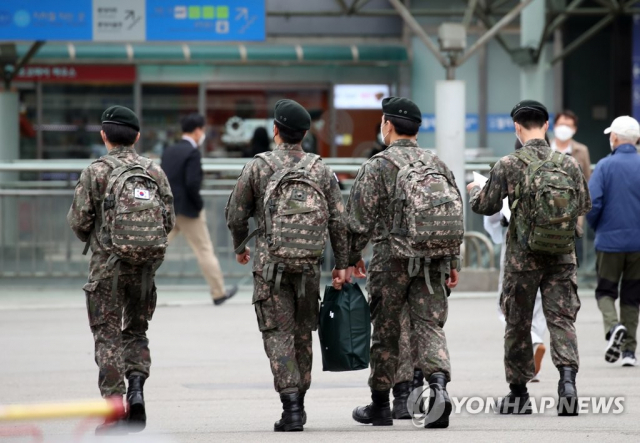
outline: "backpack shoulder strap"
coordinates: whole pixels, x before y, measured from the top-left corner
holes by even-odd
[[[310,172],[313,166],[320,158],[320,156],[314,154],[308,153],[307,153],[303,159],[298,163],[298,168],[306,170],[308,172]]]
[[[522,148],[522,149],[515,151],[512,155],[514,156],[521,161],[527,166],[532,163],[539,160],[539,159],[535,157],[529,152]]]
[[[96,160],[96,162],[102,162],[107,164],[114,170],[124,165],[124,163],[119,160],[115,157],[107,154],[103,156]]]
[[[550,161],[554,163],[557,166],[561,168],[563,163],[565,154],[562,153],[558,151],[553,151],[553,152],[550,156]]]
[[[259,158],[263,160],[272,170],[274,172],[284,168],[284,166],[282,162],[275,153],[271,152],[261,153],[256,155],[255,158]]]
[[[384,158],[390,162],[399,169],[401,169],[409,163],[395,152],[389,150],[385,150],[374,157],[375,158]]]

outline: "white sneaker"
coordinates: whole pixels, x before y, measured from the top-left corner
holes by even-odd
[[[627,328],[621,324],[618,324],[612,327],[608,335],[608,342],[607,346],[605,350],[605,360],[610,363],[618,361],[621,355],[621,346],[625,339],[627,334]]]
[[[536,374],[535,374],[533,378],[530,381],[530,383],[536,383],[540,382],[539,375],[539,373],[538,373]]]
[[[622,354],[622,366],[627,367],[629,367],[636,366],[637,362],[637,360],[634,353],[630,351],[624,351]]]

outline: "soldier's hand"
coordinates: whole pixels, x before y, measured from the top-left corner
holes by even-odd
[[[446,282],[447,286],[451,289],[455,288],[457,285],[459,281],[459,274],[457,270],[455,269],[451,269],[450,271],[450,275]]]
[[[363,259],[360,259],[356,264],[354,268],[353,276],[357,278],[366,278],[366,270],[365,263]]]
[[[250,256],[250,248],[246,247],[244,252],[241,254],[236,254],[236,259],[239,264],[245,265],[249,263],[251,257]]]
[[[483,186],[479,183],[474,181],[474,182],[469,183],[466,187],[468,192],[470,193],[473,188],[476,187],[481,187]]]
[[[365,264],[363,259],[359,260],[355,266],[351,266],[347,269],[346,278],[346,282],[352,283],[352,277],[359,278],[366,278],[366,269]]]
[[[334,268],[332,272],[332,286],[337,290],[341,290],[346,278],[346,270],[338,270]]]

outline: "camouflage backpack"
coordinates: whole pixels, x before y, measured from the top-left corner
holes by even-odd
[[[146,294],[151,275],[152,267],[163,261],[168,242],[164,222],[167,212],[155,180],[146,170],[151,164],[151,160],[140,158],[141,163],[125,163],[112,156],[106,155],[95,161],[106,163],[112,168],[103,199],[102,220],[96,220],[95,230],[98,242],[110,256],[107,262],[108,269],[114,269],[114,292],[117,288],[120,262],[124,261],[133,265],[142,265],[142,288],[143,296]],[[89,249],[88,241],[84,254]]]
[[[428,277],[428,266],[432,259],[451,259],[459,254],[464,235],[463,212],[463,203],[457,187],[440,171],[433,167],[432,152],[423,151],[417,161],[409,162],[389,149],[375,156],[387,159],[399,169],[395,183],[395,191],[390,206],[393,216],[392,228],[382,225],[383,232],[390,240],[391,256],[395,258],[409,259],[409,275],[414,276],[420,272],[420,260],[424,259],[425,276],[428,288],[432,292]],[[449,264],[449,260],[443,260],[442,263]]]
[[[266,280],[271,281],[277,270],[276,285],[282,272],[303,272],[309,270],[309,261],[321,262],[328,237],[328,228],[329,212],[327,199],[311,171],[314,164],[321,160],[319,156],[307,153],[299,162],[291,167],[285,167],[276,152],[257,154],[274,172],[268,182],[263,199],[264,207],[264,226],[257,229],[237,248],[236,253],[242,253],[250,239],[262,230],[266,238],[268,248],[269,258],[263,272]]]
[[[512,207],[515,222],[511,223],[511,235],[534,252],[553,255],[568,254],[575,250],[574,238],[578,215],[578,201],[576,193],[576,184],[569,174],[561,167],[565,154],[558,152],[553,152],[545,159],[540,159],[525,147],[512,154],[527,166],[523,180],[515,187],[515,198]]]

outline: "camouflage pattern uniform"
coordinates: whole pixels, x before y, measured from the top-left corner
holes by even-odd
[[[448,270],[443,270],[443,260],[433,260],[429,269],[429,278],[434,291],[429,295],[423,269],[413,278],[409,276],[408,268],[409,260],[391,258],[390,245],[379,222],[391,227],[393,214],[390,209],[390,202],[395,190],[395,184],[398,168],[384,158],[373,157],[360,170],[353,186],[347,208],[347,219],[351,237],[349,263],[354,264],[361,259],[361,252],[371,239],[373,243],[373,257],[368,269],[368,289],[371,299],[371,316],[374,329],[372,338],[370,388],[379,391],[390,390],[397,381],[402,331],[402,311],[407,306],[410,322],[410,330],[405,337],[403,348],[406,356],[406,343],[410,342],[411,358],[402,357],[402,364],[407,363],[421,369],[427,378],[435,372],[442,372],[450,379],[450,365],[446,339],[443,329],[448,313],[447,293],[442,283],[442,273],[448,274]],[[423,151],[414,140],[399,139],[387,148],[408,161],[417,161]],[[455,183],[453,175],[443,162],[433,155],[434,166]]]
[[[396,384],[413,380],[414,368],[413,358],[411,350],[411,330],[410,309],[407,302],[402,310],[400,322],[401,331],[400,336],[398,362],[398,366],[395,377],[394,384]]]
[[[526,244],[514,241],[510,231],[507,236],[504,279],[501,306],[506,319],[504,363],[507,383],[524,385],[533,378],[535,370],[531,337],[530,333],[534,306],[537,290],[541,289],[543,308],[551,337],[552,359],[555,367],[568,366],[578,370],[579,362],[577,339],[574,323],[581,304],[577,293],[576,258],[575,253],[563,255],[545,255],[531,252]],[[493,215],[502,208],[504,198],[508,197],[510,206],[515,199],[515,188],[523,179],[527,166],[513,155],[507,155],[496,163],[484,188],[474,187],[470,194],[470,203],[474,212],[485,215]],[[562,166],[578,186],[577,190],[579,214],[584,215],[592,208],[586,180],[577,162],[570,156],[565,156]],[[535,139],[527,142],[522,149],[527,149],[540,159],[548,158],[552,151],[544,139]]]
[[[311,271],[305,274],[304,294],[300,289],[302,274],[283,272],[279,294],[274,292],[274,283],[266,280],[262,270],[270,257],[265,236],[262,230],[256,238],[256,251],[251,253],[253,258],[254,286],[253,302],[266,353],[270,361],[276,391],[282,394],[308,391],[311,381],[312,351],[312,331],[317,329],[320,293],[320,274],[317,260],[307,262]],[[226,208],[226,219],[233,238],[234,248],[238,247],[249,234],[248,218],[254,217],[257,226],[264,226],[264,210],[263,197],[273,171],[262,158],[254,158],[245,166],[231,195]],[[329,233],[337,269],[346,269],[348,264],[348,242],[343,203],[337,180],[329,167],[320,162],[315,162],[311,173],[317,180],[327,199],[329,210]],[[282,143],[275,148],[284,166],[290,167],[301,161],[306,154],[299,145]]]
[[[95,348],[95,360],[99,368],[99,387],[103,397],[126,394],[124,378],[133,374],[148,377],[151,362],[146,331],[155,309],[157,296],[155,285],[151,286],[144,303],[140,302],[142,293],[141,268],[121,261],[116,296],[112,293],[113,271],[106,266],[109,255],[100,245],[93,230],[96,223],[102,219],[102,201],[112,168],[103,162],[94,162],[83,171],[76,186],[74,199],[67,217],[68,223],[79,239],[85,242],[90,239],[92,253],[89,270],[89,282],[84,285],[90,326],[94,336]],[[160,194],[168,211],[164,224],[167,234],[173,228],[175,220],[173,208],[173,198],[167,178],[159,165],[153,164],[147,171],[157,182]],[[133,147],[116,147],[108,153],[124,163],[139,163],[139,157]],[[152,274],[158,269],[156,264]]]

